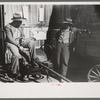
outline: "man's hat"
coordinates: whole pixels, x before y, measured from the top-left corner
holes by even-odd
[[[27,19],[26,18],[22,18],[21,16],[22,15],[18,13],[14,13],[13,16],[12,20],[18,21],[22,21]]]
[[[73,25],[72,20],[73,19],[68,18],[67,17],[65,21],[63,21],[63,24],[66,24]]]

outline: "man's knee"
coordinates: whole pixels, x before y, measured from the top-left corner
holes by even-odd
[[[21,56],[19,53],[15,53],[12,57],[13,57],[18,59],[22,57]]]
[[[31,40],[29,44],[30,46],[31,47],[35,47],[36,42],[32,40],[32,42]]]

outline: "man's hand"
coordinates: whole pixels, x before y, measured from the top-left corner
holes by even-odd
[[[36,41],[36,38],[33,36],[30,38],[35,41]]]
[[[23,51],[25,49],[21,46],[18,47],[20,51]]]
[[[22,37],[19,39],[19,44],[22,45],[24,43],[25,39],[26,38]]]

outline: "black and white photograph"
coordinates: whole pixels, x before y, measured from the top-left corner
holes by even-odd
[[[64,83],[81,82],[81,83],[85,82],[89,83],[92,82],[100,82],[100,5],[98,4],[88,4],[90,5],[84,4],[85,5],[79,4],[45,4],[41,3],[37,4],[29,4],[25,3],[21,4],[19,3],[13,4],[9,4],[5,3],[7,4],[1,4],[0,7],[0,83]]]

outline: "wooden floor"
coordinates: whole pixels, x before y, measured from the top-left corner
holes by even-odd
[[[59,81],[58,80],[54,78],[49,76],[48,80],[46,75],[41,75],[45,78],[34,80],[35,79],[31,80],[28,80],[23,82],[21,81],[16,81],[13,83],[59,83]]]
[[[41,79],[28,79],[25,81],[15,80],[17,81],[11,82],[5,77],[1,76],[0,79],[0,83],[59,83],[59,81],[58,80],[54,78],[49,76],[49,77],[48,79],[46,75],[41,75],[44,77]]]
[[[27,78],[27,76],[25,76],[25,81],[18,80],[18,79],[13,81],[9,81],[11,80],[10,76],[9,78],[7,74],[5,74],[5,73],[2,66],[0,66],[0,83],[60,83],[55,77],[51,76],[46,77],[48,76],[47,75],[41,74],[42,78],[36,79],[33,77]],[[63,82],[65,82],[64,80]]]

